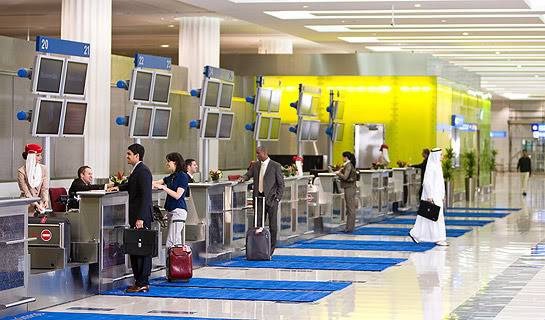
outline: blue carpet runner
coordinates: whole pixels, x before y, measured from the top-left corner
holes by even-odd
[[[227,320],[222,318],[181,317],[159,316],[133,315],[107,314],[95,313],[78,313],[58,312],[54,312],[32,311],[34,312],[29,312],[15,316],[7,317],[1,319],[6,320],[56,320],[60,319],[65,320],[176,320],[180,319],[187,320]]]
[[[357,229],[351,234],[356,235],[374,235],[395,236],[407,236],[411,228],[399,228],[377,227],[364,227]],[[472,231],[472,229],[446,229],[446,233],[447,237],[459,237],[463,235],[468,232]]]
[[[463,220],[445,219],[445,226],[483,226],[489,223],[495,222],[492,220]],[[416,219],[411,219],[395,218],[393,219],[388,219],[373,223],[374,224],[410,224],[408,225],[414,224]]]
[[[281,247],[286,248],[315,249],[347,250],[356,250],[379,251],[399,251],[422,252],[426,251],[434,247],[435,243],[421,243],[417,244],[412,242],[394,241],[366,241],[344,240],[308,240]]]

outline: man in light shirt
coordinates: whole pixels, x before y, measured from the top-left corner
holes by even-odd
[[[278,228],[277,221],[277,216],[278,202],[282,199],[284,188],[284,178],[281,165],[273,160],[270,159],[266,149],[259,146],[256,150],[257,161],[249,168],[248,172],[239,179],[239,183],[253,178],[253,193],[254,199],[257,197],[265,197],[265,214],[269,222],[269,227],[271,234],[271,255],[275,248]],[[260,216],[257,221],[261,221]]]

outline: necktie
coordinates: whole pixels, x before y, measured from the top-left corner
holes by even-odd
[[[264,183],[263,183],[266,167],[262,161],[259,174],[259,178],[258,191],[261,193],[265,192],[264,191]]]

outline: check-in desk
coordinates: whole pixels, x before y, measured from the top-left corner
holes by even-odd
[[[404,190],[406,190],[408,185],[407,175],[408,169],[406,168],[394,168],[392,175],[394,194],[393,202],[397,202],[399,209],[406,207],[406,203],[404,199],[404,194],[405,194]]]
[[[340,186],[339,178],[333,173],[319,173],[318,176],[320,180],[325,196],[327,200],[325,204],[321,205],[320,211],[323,223],[324,232],[325,231],[336,228],[345,223],[345,211],[344,194]]]
[[[225,215],[227,218],[224,225],[225,231],[225,245],[234,250],[242,250],[245,246],[245,241],[246,233],[249,227],[254,225],[254,208],[247,205],[248,185],[251,183],[249,181],[238,183],[233,183],[231,187],[226,187],[226,199],[229,201],[226,204],[226,208],[230,208]]]
[[[225,224],[232,225],[230,208],[231,200],[231,188],[232,183],[227,181],[212,183],[190,183],[191,195],[194,206],[187,215],[196,215],[198,221],[204,221],[205,225],[205,247],[203,251],[197,250],[193,250],[199,252],[199,257],[205,260],[216,258],[221,255],[232,251],[225,239],[230,237],[226,231]]]
[[[314,176],[306,175],[297,177],[296,184],[296,190],[297,212],[296,219],[292,220],[295,222],[294,231],[297,235],[301,235],[313,231],[314,227],[314,222],[309,216],[309,200],[308,187]]]
[[[71,249],[73,262],[88,263],[98,263],[99,292],[112,289],[113,282],[125,276],[129,272],[127,257],[123,252],[123,231],[128,225],[128,192],[109,193],[100,191],[77,192],[80,197],[80,212],[67,212],[71,225],[71,234],[72,244]]]
[[[24,312],[28,310],[28,304],[36,300],[35,298],[29,297],[29,283],[30,263],[27,242],[33,239],[28,239],[28,224],[27,220],[28,210],[28,205],[33,202],[39,201],[39,198],[0,198],[0,253],[2,257],[0,264],[1,269],[0,276],[0,318]]]
[[[422,171],[418,168],[411,168],[411,169],[408,173],[409,188],[408,199],[408,206],[412,207],[413,208],[417,208],[420,200],[419,195],[421,184],[421,176],[420,171]]]
[[[366,221],[373,221],[388,213],[388,208],[390,204],[389,199],[389,187],[393,190],[393,186],[389,186],[389,174],[390,170],[360,170],[360,195],[362,206],[365,208],[370,208],[365,218]]]

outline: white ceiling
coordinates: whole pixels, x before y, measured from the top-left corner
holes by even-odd
[[[395,51],[422,52],[430,53],[482,76],[482,87],[505,97],[520,98],[545,98],[545,0],[380,0],[347,0],[341,1],[277,0],[183,0],[183,2],[273,29],[320,44],[324,50],[339,52]]]
[[[221,28],[221,53],[256,53],[260,40],[267,38],[288,37],[293,40],[295,53],[343,53],[381,51],[427,52],[481,75],[484,88],[507,97],[545,98],[545,0],[345,0],[341,1],[318,0],[113,0],[112,51],[118,54],[133,55],[135,51],[170,56],[177,60],[178,26],[175,18],[187,15],[213,15],[223,17]],[[59,36],[61,0],[0,0],[0,35],[31,39],[38,34]]]

